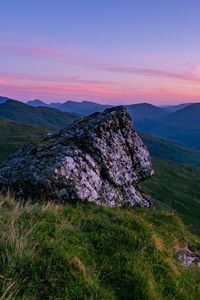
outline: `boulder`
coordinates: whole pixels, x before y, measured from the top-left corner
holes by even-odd
[[[30,144],[26,145],[17,152],[6,162],[0,167],[0,190],[4,192],[8,190],[15,194],[17,197],[30,198],[44,198],[67,202],[74,201],[88,201],[110,207],[114,207],[126,205],[135,206],[133,205],[150,206],[152,200],[138,189],[138,183],[153,175],[153,171],[149,152],[138,135],[133,128],[132,120],[124,107],[120,106],[107,109],[101,113],[96,113],[81,119],[66,127],[57,134],[48,134],[35,144]]]

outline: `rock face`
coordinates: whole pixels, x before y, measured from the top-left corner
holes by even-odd
[[[187,248],[183,250],[178,253],[178,259],[181,263],[183,265],[186,267],[188,267],[195,266],[200,267],[200,255],[191,251],[188,247]]]
[[[139,191],[137,187],[138,183],[153,175],[153,171],[149,153],[139,137],[132,127],[132,121],[124,107],[116,107],[105,110],[103,113],[96,113],[77,121],[62,130],[57,134],[48,134],[36,144],[32,144],[26,145],[11,157],[8,161],[4,163],[0,169],[0,190],[5,191],[9,190],[20,197],[28,198],[29,197],[34,198],[43,196],[49,199],[55,199],[61,201],[90,201],[110,207],[121,206],[127,204],[132,206],[137,204],[148,207],[151,203],[150,198]]]

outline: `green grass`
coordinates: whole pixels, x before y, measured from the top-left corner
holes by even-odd
[[[60,205],[49,202],[27,203],[22,204],[9,197],[0,197],[0,224],[1,228],[0,243],[0,299],[98,299],[168,300],[198,300],[200,295],[200,269],[196,267],[187,269],[179,264],[176,259],[177,250],[184,248],[189,244],[193,250],[198,251],[200,247],[200,241],[198,237],[191,234],[176,215],[172,213],[161,212],[151,209],[109,209],[89,204],[71,205]]]
[[[23,145],[32,141],[36,139],[47,131],[46,129],[35,126],[28,125],[16,123],[8,120],[0,119],[0,164],[7,159],[11,154],[17,150]]]
[[[192,230],[200,233],[200,169],[187,167],[163,160],[157,159],[153,159],[153,163],[155,171],[155,175],[151,178],[147,180],[141,185],[147,193],[148,193],[154,198],[158,200],[160,205],[156,205],[159,207],[167,206],[168,209],[172,209],[179,213],[185,223],[192,226]]]

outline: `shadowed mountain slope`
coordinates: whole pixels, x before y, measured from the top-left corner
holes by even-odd
[[[15,121],[16,122],[33,125],[40,126],[56,130],[60,129],[76,120],[81,117],[77,114],[73,113],[62,112],[56,109],[47,107],[34,107],[15,100],[8,100],[0,105],[0,118],[3,118]]]
[[[177,164],[181,164],[194,167],[196,168],[200,168],[200,151],[191,149],[166,139],[164,139],[154,136],[142,133],[139,133],[140,136],[148,148],[152,156],[168,161],[171,161],[176,163]]]
[[[177,142],[178,143],[186,145],[198,149],[200,146],[200,103],[196,103],[188,106],[176,112],[163,117],[163,118],[155,120],[142,120],[135,123],[137,130],[153,135],[169,139]]]

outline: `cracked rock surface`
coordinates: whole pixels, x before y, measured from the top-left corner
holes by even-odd
[[[36,144],[30,144],[26,145],[17,152],[6,162],[0,167],[0,188],[3,192],[9,190],[20,197],[29,198],[43,197],[67,202],[72,201],[90,201],[110,207],[122,206],[127,204],[133,206],[137,204],[143,206],[150,206],[151,202],[150,198],[139,191],[137,184],[142,181],[153,175],[153,171],[150,156],[146,147],[132,126],[132,120],[124,107],[115,107],[107,109],[101,113],[97,113],[81,119],[75,122],[62,130],[57,134],[48,134],[44,137]]]
[[[178,253],[178,259],[181,263],[183,265],[186,267],[188,267],[195,266],[200,267],[200,255],[192,251],[187,247],[185,247],[187,248],[183,250]]]

